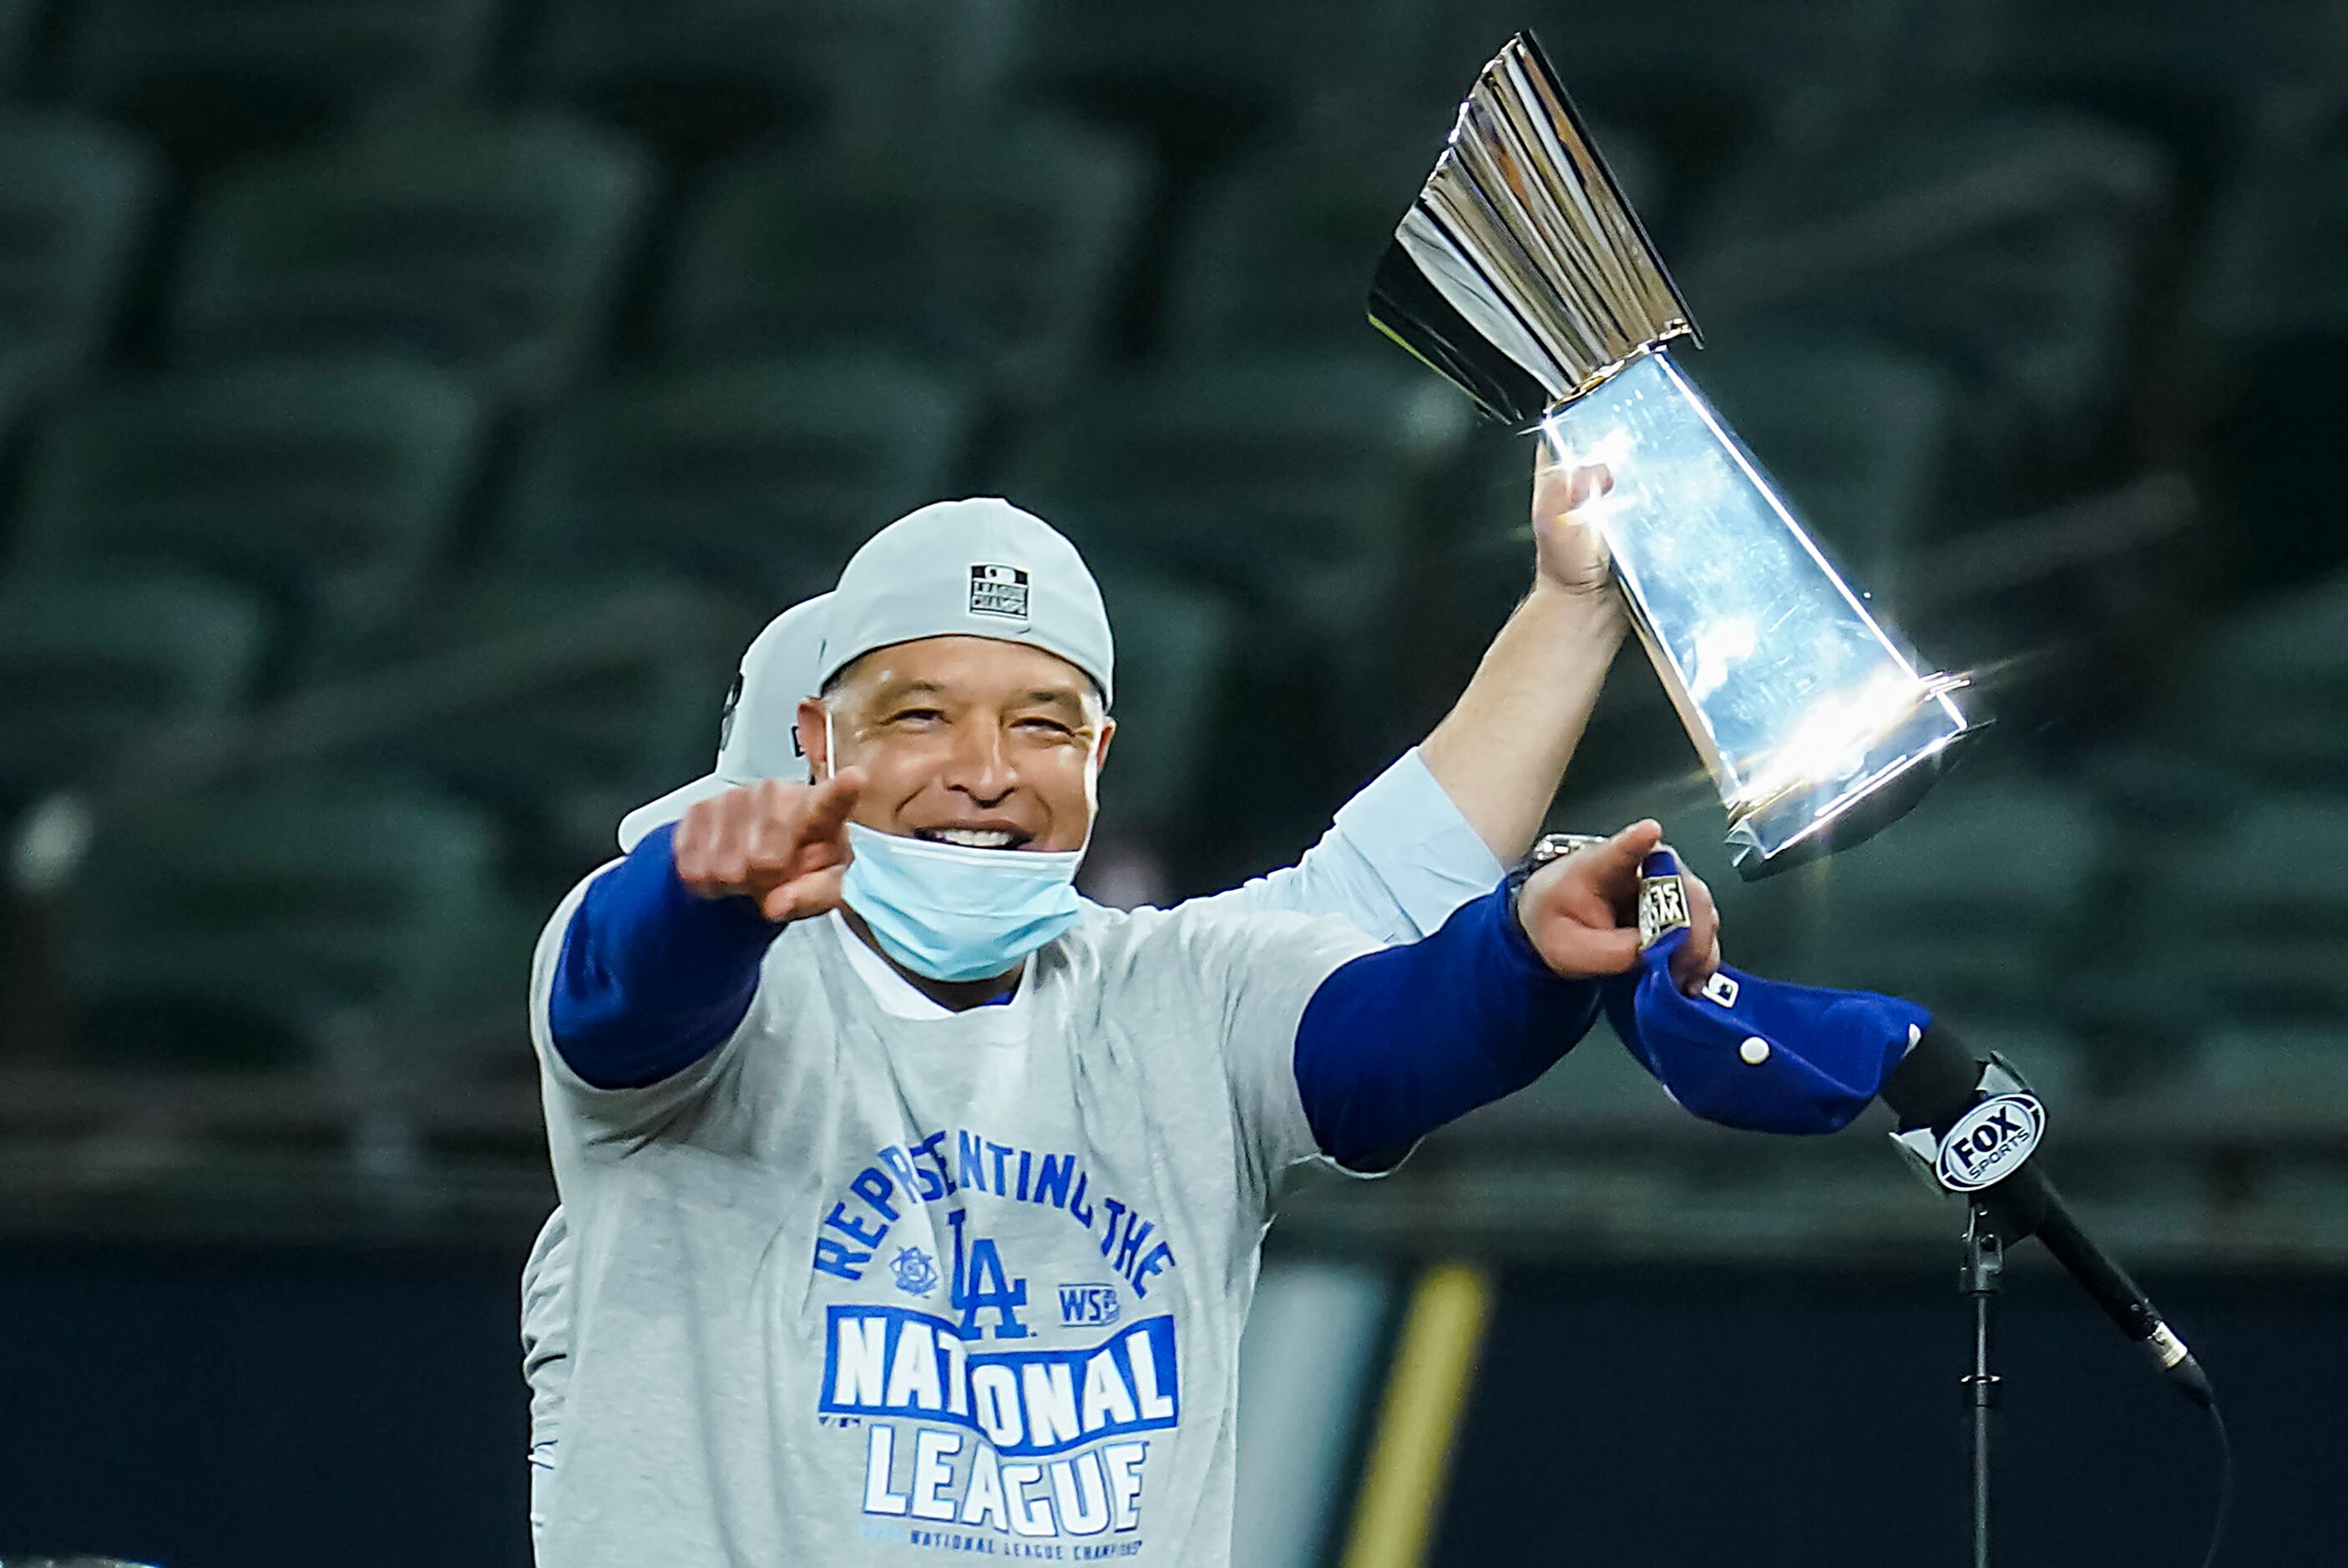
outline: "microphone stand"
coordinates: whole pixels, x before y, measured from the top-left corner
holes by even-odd
[[[1991,1444],[2001,1380],[1992,1370],[1993,1308],[2001,1286],[2004,1263],[2003,1243],[1985,1206],[1977,1201],[1971,1205],[1960,1284],[1962,1293],[1971,1298],[1973,1309],[1972,1371],[1961,1380],[1971,1414],[1971,1480],[1972,1512],[1972,1568],[1991,1568],[1990,1534]]]

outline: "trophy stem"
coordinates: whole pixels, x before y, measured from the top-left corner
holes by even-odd
[[[1661,346],[1648,346],[1589,390],[1553,407],[1538,428],[1561,464],[1604,463],[1614,476],[1612,490],[1584,510],[1603,534],[1634,628],[1721,796],[1740,871],[1756,877],[1862,837],[1890,818],[1858,809],[1872,795],[1935,761],[1973,727],[1953,700],[1965,677],[1922,671],[1828,560],[1751,456]],[[1884,799],[1911,802],[1936,769]]]

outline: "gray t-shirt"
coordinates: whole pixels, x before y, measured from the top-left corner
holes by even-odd
[[[602,1565],[913,1563],[932,1553],[1192,1565],[1228,1560],[1237,1353],[1263,1234],[1290,1169],[1318,1155],[1291,1067],[1295,1024],[1322,978],[1375,944],[1345,922],[1213,910],[1088,912],[1074,930],[1034,954],[1011,1001],[941,1017],[896,1017],[854,971],[844,924],[829,918],[788,926],[769,948],[751,1012],[728,1043],[686,1073],[644,1090],[598,1090],[576,1078],[549,1045],[545,998],[576,891],[551,921],[533,967],[532,1012],[555,1173],[568,1221],[575,1324],[561,1467],[541,1553],[572,1568]]]

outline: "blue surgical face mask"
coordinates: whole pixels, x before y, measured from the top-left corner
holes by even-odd
[[[843,899],[865,923],[882,952],[908,970],[940,981],[968,981],[1004,974],[1028,954],[1069,929],[1082,909],[1072,882],[1084,852],[973,848],[880,832],[850,822],[848,832],[853,858],[843,878]]]

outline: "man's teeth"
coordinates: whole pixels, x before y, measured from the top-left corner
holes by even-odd
[[[1007,830],[982,830],[953,828],[930,830],[930,836],[940,841],[963,847],[986,848],[1009,848],[1015,842],[1015,835]]]

